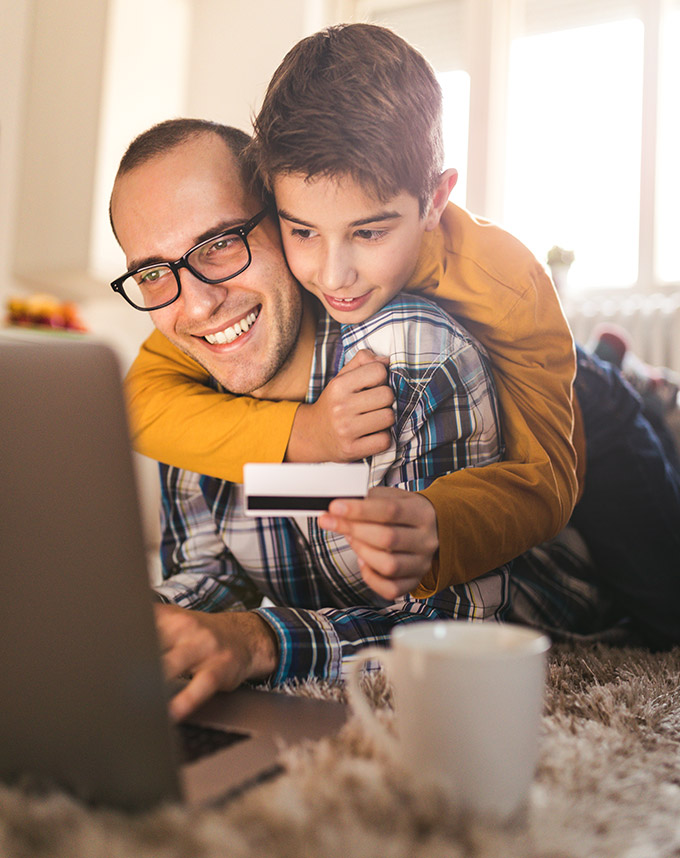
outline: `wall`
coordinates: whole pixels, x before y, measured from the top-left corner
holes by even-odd
[[[109,299],[108,283],[125,262],[110,232],[107,214],[108,196],[118,160],[132,137],[156,121],[176,115],[193,115],[216,119],[248,129],[271,74],[293,42],[327,23],[324,0],[264,0],[246,5],[233,0],[21,0],[0,0],[0,69],[2,85],[0,108],[0,302],[13,292],[43,290],[82,301]]]
[[[32,22],[32,1],[16,2],[12,0],[0,0],[0,91],[0,300],[17,287],[12,266],[18,187],[18,173],[23,147],[23,111],[26,88],[26,57],[28,46],[29,29]]]

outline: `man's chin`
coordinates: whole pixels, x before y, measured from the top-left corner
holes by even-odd
[[[261,371],[254,375],[252,363],[242,368],[238,366],[240,362],[232,354],[225,358],[231,364],[228,373],[220,364],[219,354],[213,354],[211,347],[207,344],[203,347],[195,341],[199,338],[191,337],[188,342],[184,339],[180,341],[174,340],[173,344],[196,363],[226,392],[236,396],[245,395],[251,395],[270,381],[275,372],[270,373]]]

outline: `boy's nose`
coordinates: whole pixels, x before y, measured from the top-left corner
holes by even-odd
[[[327,249],[321,263],[319,274],[319,285],[327,291],[336,291],[353,285],[357,278],[357,273],[350,253],[343,249]]]

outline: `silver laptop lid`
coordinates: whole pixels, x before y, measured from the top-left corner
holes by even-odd
[[[0,660],[3,675],[0,705],[0,777],[11,780],[24,775],[61,783],[86,800],[137,809],[180,796],[156,640],[119,369],[112,350],[93,341],[39,337],[26,341],[0,337],[0,537],[3,593],[0,602]]]

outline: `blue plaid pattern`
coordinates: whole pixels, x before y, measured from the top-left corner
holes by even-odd
[[[314,518],[249,518],[243,514],[242,486],[161,464],[163,535],[161,550],[164,582],[156,589],[163,598],[186,608],[209,611],[254,609],[267,621],[278,639],[281,660],[273,682],[312,676],[332,680],[341,679],[358,650],[370,644],[386,644],[395,624],[433,619],[501,620],[509,607],[508,568],[501,568],[463,585],[453,586],[425,600],[414,600],[408,595],[390,604],[364,585],[355,556],[344,537],[322,531]],[[396,395],[396,421],[391,448],[370,460],[370,484],[422,490],[441,474],[499,460],[502,450],[493,384],[487,360],[479,345],[454,321],[428,300],[404,293],[363,324],[342,327],[320,310],[315,352],[306,401],[313,402],[342,366],[363,347],[390,357],[389,378]],[[266,596],[274,607],[258,607]]]

